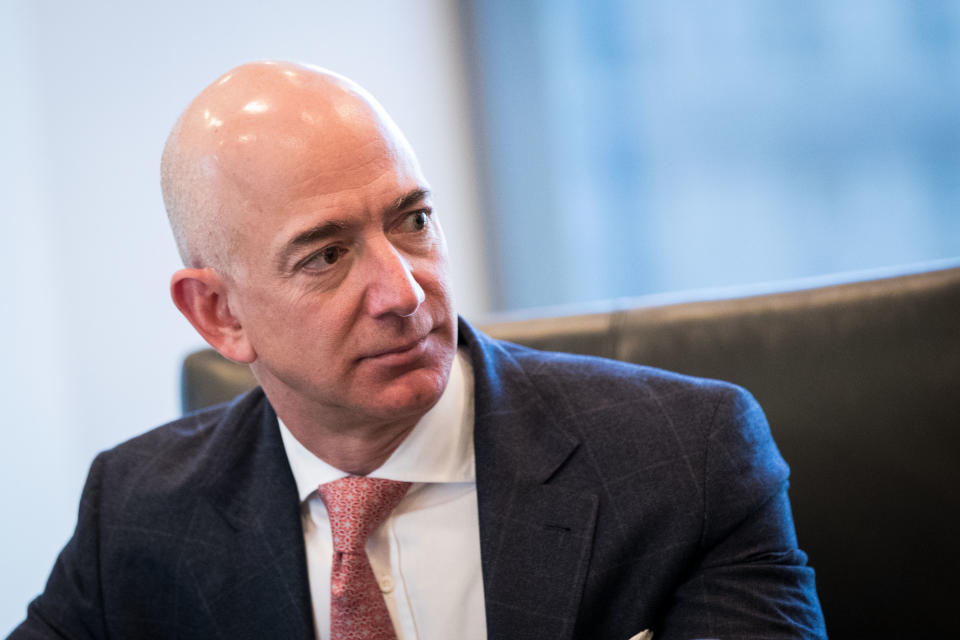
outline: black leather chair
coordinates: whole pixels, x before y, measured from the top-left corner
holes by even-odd
[[[587,353],[735,382],[751,390],[766,410],[775,438],[792,470],[791,495],[799,539],[817,573],[817,581],[829,632],[833,638],[889,637],[894,638],[954,637],[960,630],[953,608],[960,599],[960,564],[956,547],[960,541],[960,266],[921,273],[831,286],[727,299],[656,305],[619,301],[587,314],[480,323],[490,335],[542,349]],[[249,371],[208,350],[188,356],[184,366],[183,393],[185,411],[225,399],[253,384]]]

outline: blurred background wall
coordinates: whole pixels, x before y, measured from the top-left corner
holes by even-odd
[[[936,0],[755,0],[591,1],[581,0],[205,1],[149,3],[0,0],[0,54],[3,64],[0,267],[6,286],[0,329],[5,348],[0,363],[3,441],[0,447],[0,634],[17,623],[70,533],[86,468],[95,452],[178,415],[178,363],[202,343],[168,300],[167,281],[179,264],[162,207],[157,176],[160,151],[170,125],[192,97],[219,74],[245,60],[277,58],[317,62],[354,78],[378,96],[414,144],[433,187],[454,260],[459,309],[470,318],[484,312],[893,266],[960,255],[960,3]]]
[[[493,306],[501,308],[576,302],[600,298],[793,278],[943,258],[960,254],[960,3],[953,0],[689,0],[665,1],[609,0],[463,0],[471,67],[480,100],[478,143],[496,236],[491,238]]]

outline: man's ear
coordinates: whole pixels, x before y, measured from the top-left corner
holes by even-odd
[[[249,341],[239,320],[232,312],[226,294],[226,283],[215,270],[208,268],[199,269],[191,268],[177,271],[172,275],[170,289],[174,304],[206,341],[224,357],[239,362],[250,363],[256,359],[256,353]]]

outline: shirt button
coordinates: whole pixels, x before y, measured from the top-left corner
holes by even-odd
[[[390,593],[394,588],[394,584],[392,579],[390,575],[382,575],[378,581],[380,590],[384,593]]]

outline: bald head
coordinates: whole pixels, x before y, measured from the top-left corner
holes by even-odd
[[[350,166],[355,165],[358,177],[372,156],[363,150],[385,145],[390,153],[402,153],[416,161],[403,135],[375,99],[352,81],[327,70],[285,62],[261,62],[243,65],[228,72],[202,91],[179,118],[166,142],[161,163],[162,194],[182,260],[187,267],[211,267],[226,273],[235,267],[234,254],[250,218],[306,189],[315,187],[328,175],[337,175],[338,183],[323,188],[351,189]]]

